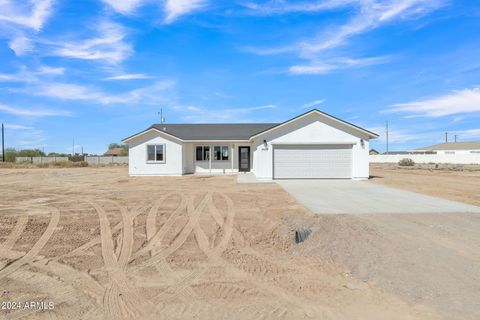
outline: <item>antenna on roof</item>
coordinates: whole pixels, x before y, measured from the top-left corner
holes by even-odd
[[[158,112],[158,115],[160,115],[160,122],[161,124],[165,123],[165,118],[163,116],[163,109],[162,107],[160,112]]]

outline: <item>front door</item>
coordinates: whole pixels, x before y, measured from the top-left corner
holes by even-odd
[[[239,171],[242,172],[249,172],[250,170],[250,147],[248,146],[241,146],[237,149],[239,149]]]

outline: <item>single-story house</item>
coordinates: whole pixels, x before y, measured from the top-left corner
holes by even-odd
[[[372,155],[378,155],[381,153],[379,152],[375,149],[370,149],[369,154]]]
[[[281,123],[194,124],[155,124],[145,130],[122,140],[129,145],[129,174],[133,176],[154,176],[208,173],[223,173],[252,172],[258,180],[335,178],[350,179],[369,179],[369,139],[378,138],[377,134],[315,109]]]
[[[458,155],[473,154],[480,154],[480,141],[476,142],[449,142],[443,143],[421,148],[415,149],[416,153],[420,152],[429,153]]]

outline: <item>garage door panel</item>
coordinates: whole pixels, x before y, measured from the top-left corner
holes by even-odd
[[[293,146],[276,146],[274,149],[274,179],[313,178],[351,178],[352,174],[352,150],[351,146],[340,146],[335,145],[331,146]]]

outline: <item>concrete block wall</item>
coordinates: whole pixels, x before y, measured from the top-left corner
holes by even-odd
[[[48,163],[52,163],[57,162],[68,161],[68,157],[16,157],[14,162],[21,163],[26,163],[24,162],[37,164]]]
[[[85,160],[89,165],[92,164],[102,165],[113,164],[127,164],[129,163],[128,158],[130,157],[126,156],[85,156]]]
[[[401,155],[369,155],[370,163],[398,163],[402,159],[407,158],[411,159],[416,163],[421,163],[425,164],[430,163],[457,164],[480,164],[480,154],[453,154],[455,155],[447,154],[405,154]]]

